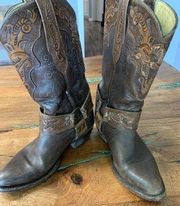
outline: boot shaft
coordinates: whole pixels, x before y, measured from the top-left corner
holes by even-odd
[[[63,64],[57,64],[54,60],[53,54],[49,52],[47,38],[49,32],[53,33],[53,26],[52,30],[46,31],[42,22],[42,17],[39,12],[37,5],[34,1],[27,1],[18,5],[10,9],[6,16],[2,27],[0,31],[0,40],[8,52],[11,59],[14,63],[20,76],[33,99],[44,109],[51,114],[71,112],[75,107],[81,106],[88,94],[89,88],[84,75],[85,70],[83,60],[77,27],[75,14],[73,10],[66,0],[61,1],[53,0],[52,2],[55,13],[55,15],[62,40],[63,45],[60,49],[65,52],[65,56],[67,61],[67,68],[63,68]],[[58,47],[58,42],[56,45],[56,35],[54,32],[54,44],[51,46]],[[67,87],[70,93],[67,96]],[[59,57],[59,62],[61,63],[61,58]]]
[[[162,62],[167,50],[176,28],[177,24],[177,18],[175,12],[168,5],[161,1],[145,0],[146,1],[138,0],[125,1],[113,0],[107,0],[106,7],[104,47],[103,70],[102,68],[103,79],[100,85],[100,88],[103,98],[107,100],[108,106],[118,109],[134,111],[140,111],[146,97],[154,79]]]

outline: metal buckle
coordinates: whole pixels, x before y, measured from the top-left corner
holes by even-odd
[[[82,120],[78,122],[75,126],[76,133],[76,137],[75,140],[76,140],[84,134],[85,134],[85,131],[86,133],[88,129],[85,119],[82,119]]]
[[[88,127],[86,121],[86,120],[88,117],[88,116],[92,110],[93,106],[90,95],[90,93],[89,93],[84,103],[81,108],[77,108],[82,115],[82,119],[75,125],[76,136],[75,140],[76,140],[86,133],[88,131]]]

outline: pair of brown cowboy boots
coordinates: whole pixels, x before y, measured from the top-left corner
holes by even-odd
[[[12,159],[0,173],[0,192],[11,192],[28,188],[38,185],[59,169],[59,161],[63,153],[70,144],[74,149],[83,144],[89,137],[94,125],[93,106],[90,91],[84,74],[85,70],[83,60],[76,23],[76,18],[73,10],[66,0],[30,0],[15,6],[8,11],[0,32],[0,40],[8,52],[11,59],[14,63],[20,76],[31,96],[40,106],[40,130],[38,138],[23,149]],[[154,201],[160,201],[165,195],[165,188],[156,163],[151,153],[137,133],[137,128],[145,98],[157,73],[175,31],[177,23],[176,13],[167,4],[160,0],[107,0],[106,5],[103,60],[102,73],[103,79],[98,86],[95,115],[97,127],[101,136],[108,144],[112,153],[113,170],[117,177],[130,191],[147,200]]]

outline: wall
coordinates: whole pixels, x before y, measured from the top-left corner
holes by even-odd
[[[102,21],[102,17],[104,6],[104,0],[97,0],[99,1],[95,0],[89,0],[89,5],[90,13],[89,18],[90,16],[89,20],[92,21],[97,21],[101,22]]]
[[[89,10],[90,12],[89,4],[89,0],[84,0],[84,15],[85,17],[89,17]]]
[[[180,1],[178,0],[165,0],[165,2],[169,3],[175,10],[177,13],[179,21],[178,26],[178,27],[171,43],[170,47],[166,56],[164,60],[171,65],[180,71]]]

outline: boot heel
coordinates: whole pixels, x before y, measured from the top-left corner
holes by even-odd
[[[92,127],[91,129],[90,129],[83,135],[76,140],[75,140],[71,143],[71,147],[74,149],[78,148],[79,147],[85,143],[89,138],[93,129]]]

